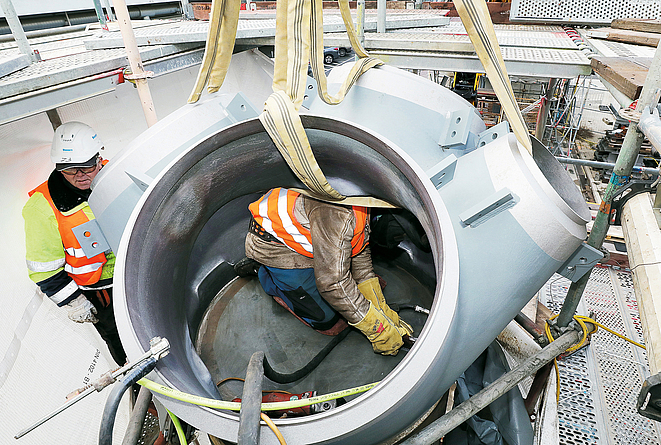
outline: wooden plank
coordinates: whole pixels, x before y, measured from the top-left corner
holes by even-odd
[[[636,31],[656,33],[661,33],[661,20],[649,19],[617,19],[613,20],[611,24],[611,28],[626,29]]]
[[[649,46],[656,47],[661,39],[661,34],[655,33],[634,31],[621,29],[605,28],[598,28],[585,32],[590,37],[597,38],[626,43]]]
[[[644,193],[633,197],[624,206],[623,211],[622,224],[633,276],[633,284],[645,341],[647,355],[651,374],[655,375],[661,371],[661,232],[653,212],[649,193]]]
[[[597,56],[592,58],[591,65],[594,71],[601,77],[632,100],[636,100],[639,96],[646,78],[652,58],[628,58],[620,57],[612,58]]]

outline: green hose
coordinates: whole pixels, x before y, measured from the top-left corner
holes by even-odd
[[[136,382],[154,392],[184,402],[211,408],[239,411],[241,406],[241,402],[230,402],[207,398],[186,393],[177,390],[144,378]],[[319,396],[282,402],[261,403],[261,411],[267,411],[282,410],[312,405],[326,401],[357,394],[365,392],[376,386],[379,382],[375,382],[369,384]]]
[[[182,445],[186,445],[187,444],[187,440],[184,432],[180,422],[177,416],[175,415],[166,408],[166,410],[172,421],[172,422],[176,429],[180,444]]]

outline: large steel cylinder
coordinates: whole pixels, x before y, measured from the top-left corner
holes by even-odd
[[[372,70],[362,77],[339,107],[331,107],[314,98],[302,120],[314,152],[331,185],[344,194],[377,196],[411,212],[420,222],[430,241],[433,259],[428,260],[435,275],[434,298],[429,317],[414,347],[376,388],[329,412],[275,421],[289,444],[319,443],[370,444],[383,442],[409,427],[427,411],[583,241],[589,212],[573,182],[546,149],[536,142],[534,159],[505,129],[487,130],[473,106],[444,88],[413,75],[388,67]],[[205,103],[185,107],[151,128],[100,174],[89,202],[118,256],[115,277],[115,309],[121,336],[130,359],[146,350],[151,336],[168,337],[172,351],[157,367],[154,378],[181,391],[212,398],[220,397],[208,370],[194,349],[194,338],[205,310],[219,290],[237,278],[230,264],[243,257],[243,245],[248,219],[246,205],[272,186],[302,187],[255,118],[243,120],[234,115],[250,102],[241,97],[232,102],[212,96]],[[230,441],[236,441],[238,415],[158,397],[171,411],[202,430]],[[262,444],[274,444],[278,442],[263,425]],[[183,124],[196,121],[196,113],[207,118],[197,127]]]

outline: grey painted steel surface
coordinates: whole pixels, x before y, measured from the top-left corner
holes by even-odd
[[[535,144],[535,161],[510,135],[488,132],[473,106],[450,91],[420,77],[387,66],[365,73],[340,105],[330,107],[314,97],[302,119],[320,165],[335,188],[344,194],[372,194],[409,210],[420,220],[431,242],[437,285],[430,316],[414,347],[375,389],[332,411],[310,417],[276,421],[289,443],[376,443],[393,436],[420,418],[584,240],[589,212],[578,190],[557,161],[540,144]],[[194,349],[190,333],[195,331],[208,304],[220,288],[235,277],[230,264],[243,257],[243,238],[247,224],[245,206],[232,203],[275,186],[300,186],[256,119],[243,121],[227,109],[249,105],[239,97],[232,106],[211,95],[206,102],[185,106],[145,132],[98,175],[89,202],[118,257],[115,276],[116,314],[122,340],[130,358],[142,353],[152,335],[163,335],[171,341],[170,355],[156,368],[158,380],[181,390],[208,397],[217,397],[216,386]],[[229,440],[236,440],[238,416],[158,397],[174,413],[203,430]],[[254,53],[238,59],[244,71],[266,67]],[[195,239],[213,218],[218,237],[208,240]],[[343,71],[338,68],[330,80],[331,90]],[[273,435],[262,434],[264,443],[276,443]],[[141,186],[126,174],[146,179]]]
[[[0,78],[6,75],[24,68],[30,65],[30,59],[27,55],[23,54],[18,55],[12,55],[4,56],[0,57]]]

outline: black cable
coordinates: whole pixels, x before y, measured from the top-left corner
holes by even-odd
[[[301,379],[306,376],[315,369],[332,350],[334,348],[348,335],[351,329],[347,327],[330,341],[328,343],[310,362],[300,369],[292,373],[284,374],[278,372],[272,368],[268,361],[266,356],[264,356],[264,374],[268,379],[277,383],[284,384],[291,383]]]
[[[99,434],[99,445],[112,445],[112,439],[114,424],[118,406],[125,391],[143,377],[153,370],[156,365],[156,358],[151,357],[142,364],[127,373],[123,379],[114,386],[106,402],[100,427]]]

